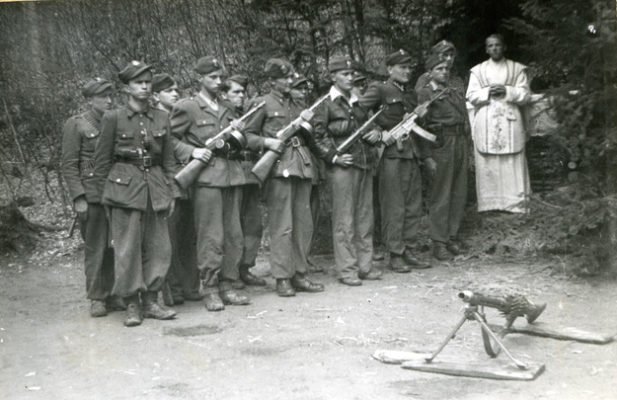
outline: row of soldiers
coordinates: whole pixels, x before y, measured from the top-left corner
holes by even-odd
[[[461,252],[457,235],[463,213],[467,187],[468,125],[462,86],[450,79],[455,48],[444,40],[436,45],[426,63],[427,73],[419,78],[415,91],[408,88],[412,70],[412,57],[402,49],[385,57],[388,79],[366,85],[361,66],[347,56],[333,56],[327,66],[332,86],[312,107],[308,107],[308,83],[286,59],[268,59],[264,71],[271,91],[247,103],[246,97],[247,78],[239,75],[226,78],[225,69],[215,56],[200,57],[193,69],[200,77],[196,95],[180,100],[177,83],[167,74],[153,75],[151,66],[140,61],[130,62],[118,75],[127,96],[126,104],[112,110],[112,83],[97,77],[82,88],[91,109],[66,121],[62,148],[64,173],[77,212],[85,245],[86,285],[92,316],[105,316],[109,310],[127,305],[126,327],[140,325],[143,318],[171,319],[176,312],[159,304],[158,294],[167,284],[172,288],[169,304],[202,299],[209,311],[221,311],[228,305],[246,305],[251,301],[241,290],[245,285],[266,285],[265,281],[252,273],[262,234],[260,200],[266,204],[270,237],[270,272],[276,280],[276,294],[285,298],[299,292],[323,292],[324,286],[308,279],[308,254],[314,231],[315,207],[310,208],[319,180],[317,164],[324,163],[332,195],[332,221],[334,256],[340,283],[354,287],[381,277],[383,271],[373,267],[374,183],[378,185],[382,240],[389,254],[389,268],[396,273],[409,273],[412,269],[431,267],[413,253],[422,211],[422,164],[433,176],[428,198],[433,257],[443,261]],[[392,128],[412,117],[438,138],[430,141],[415,135],[395,136]],[[273,151],[277,160],[262,183],[252,171],[261,155]],[[180,187],[174,176],[194,160],[203,163],[194,181],[186,187]],[[230,125],[241,140],[229,140],[212,147],[208,141]],[[340,147],[351,136],[360,132],[360,139]],[[291,138],[280,138],[282,130],[293,131]],[[249,118],[240,117],[251,109]]]

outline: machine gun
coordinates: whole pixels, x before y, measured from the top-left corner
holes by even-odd
[[[481,325],[482,336],[484,348],[486,352],[490,357],[495,358],[502,349],[507,356],[518,368],[523,370],[527,369],[527,365],[515,358],[507,349],[501,340],[508,332],[514,321],[518,317],[525,316],[529,324],[533,323],[540,315],[546,307],[545,303],[536,305],[520,294],[511,294],[492,296],[482,294],[470,291],[462,291],[457,296],[466,303],[464,310],[464,314],[456,326],[436,351],[424,360],[428,363],[432,362],[445,347],[451,339],[455,337],[457,332],[467,320],[476,321]],[[484,311],[484,307],[494,308],[500,311],[506,319],[505,327],[497,334],[490,328],[486,321],[486,317]],[[497,349],[493,348],[492,340],[498,345]]]
[[[258,179],[260,183],[264,182],[274,165],[281,155],[283,153],[270,149],[261,157],[250,172]],[[312,132],[312,127],[310,123],[299,116],[277,132],[275,136],[278,140],[285,141],[295,135],[299,127],[303,128],[309,132]],[[315,109],[330,95],[326,94],[319,99],[312,105],[307,110],[312,112]]]
[[[419,136],[433,143],[436,141],[437,137],[433,134],[420,126],[416,122],[418,115],[414,112],[410,113],[400,122],[387,133],[396,140],[396,146],[399,151],[403,151],[403,142],[409,138],[409,133],[413,132]],[[447,88],[439,92],[436,96],[424,103],[425,107],[429,106],[449,89]]]
[[[213,137],[206,140],[204,147],[210,150],[221,149],[230,142],[241,148],[246,146],[246,139],[242,133],[234,128],[230,125]],[[180,187],[185,189],[194,183],[200,173],[206,165],[201,159],[193,159],[176,174],[174,178]],[[266,103],[262,101],[250,110],[239,119],[239,121],[243,122],[252,115]]]
[[[370,118],[350,136],[336,148],[336,153],[340,155],[346,153],[349,148],[357,141],[363,136],[365,131],[379,115],[383,112],[383,108],[381,108]]]

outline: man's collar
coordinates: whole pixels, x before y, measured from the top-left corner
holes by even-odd
[[[397,88],[402,92],[406,91],[404,85],[397,82],[390,78],[388,81],[390,83]]]
[[[131,118],[136,114],[142,114],[146,115],[149,119],[153,119],[153,116],[151,108],[147,104],[145,110],[138,110],[133,107],[130,102],[128,104],[127,102],[128,117]]]
[[[89,117],[93,120],[98,123],[101,121],[103,113],[100,113],[94,110],[95,109],[90,109],[88,112]]]
[[[218,111],[219,104],[218,103],[215,99],[210,99],[207,97],[200,91],[198,94],[198,99],[202,100],[201,104],[205,104],[207,105],[212,109],[216,111]]]
[[[434,92],[436,91],[445,89],[448,86],[446,85],[442,85],[438,83],[431,79],[429,82],[429,84],[431,88]]]
[[[286,95],[277,90],[273,89],[271,89],[270,93],[275,99],[281,103],[282,103],[287,99],[289,99],[289,94]]]
[[[347,101],[349,105],[352,105],[358,101],[358,99],[356,95],[352,93],[350,97],[348,98],[334,85],[332,85],[329,94],[331,101],[333,101],[340,97],[342,97]]]

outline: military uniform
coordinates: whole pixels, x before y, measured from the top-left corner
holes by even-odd
[[[419,225],[422,214],[422,184],[419,163],[422,156],[419,152],[413,133],[409,139],[401,142],[399,150],[396,143],[385,147],[378,169],[379,188],[380,188],[379,198],[382,222],[381,231],[383,242],[392,255],[401,256],[405,253],[406,247],[416,240]],[[372,83],[359,101],[361,106],[368,110],[375,110],[380,106],[384,106],[384,111],[376,120],[376,124],[385,131],[394,127],[402,120],[404,115],[414,110],[417,104],[416,94],[412,91],[408,91],[392,80]]]
[[[206,167],[202,170],[192,188],[192,201],[197,239],[197,261],[206,294],[213,294],[231,289],[231,282],[239,278],[238,267],[243,247],[243,238],[240,220],[240,209],[242,194],[242,186],[247,182],[240,160],[240,151],[227,146],[216,150]],[[190,162],[194,148],[204,147],[206,141],[228,126],[234,118],[233,112],[222,104],[218,104],[218,111],[199,93],[193,98],[183,100],[176,104],[171,116],[171,131],[176,138],[175,155],[182,162]]]
[[[371,271],[373,252],[373,210],[372,193],[374,152],[372,147],[360,139],[345,153],[353,155],[353,165],[345,167],[335,164],[336,148],[360,127],[367,117],[365,110],[360,107],[356,97],[346,98],[334,85],[330,91],[330,96],[317,111],[314,118],[315,132],[318,142],[325,154],[324,160],[331,165],[329,173],[332,196],[332,221],[334,254],[339,277],[343,282],[357,281],[359,276],[365,276]],[[331,73],[335,61],[330,65]]]
[[[87,213],[79,215],[81,235],[85,243],[84,259],[87,299],[105,301],[110,295],[114,279],[114,269],[113,250],[108,245],[108,224],[104,209],[99,200],[94,177],[94,157],[95,147],[100,137],[101,114],[91,110],[70,118],[65,124],[63,130],[62,157],[62,170],[72,201],[84,196],[88,204]]]

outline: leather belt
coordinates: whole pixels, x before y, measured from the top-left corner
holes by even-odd
[[[119,157],[115,157],[113,161],[123,163],[134,165],[138,167],[146,168],[150,168],[155,166],[159,166],[162,164],[160,159],[157,157],[146,156],[139,158]]]
[[[443,136],[460,136],[466,134],[465,124],[456,124],[452,125],[436,124],[437,125],[431,125],[430,131],[432,128],[432,132],[436,134],[440,134]]]

